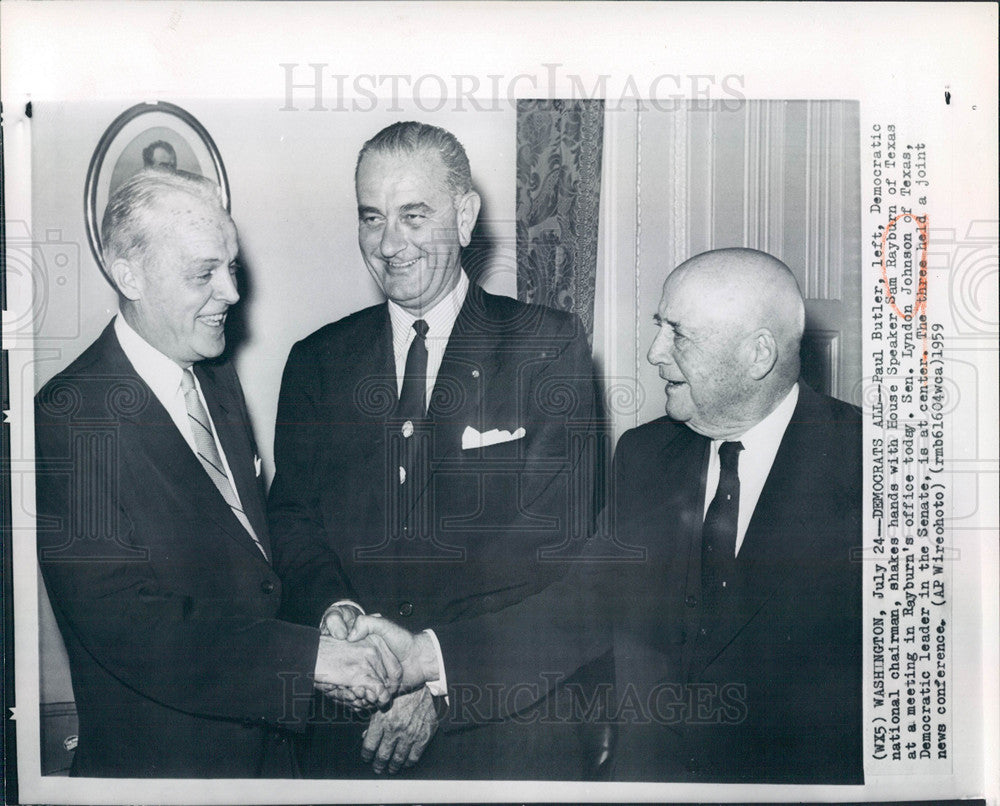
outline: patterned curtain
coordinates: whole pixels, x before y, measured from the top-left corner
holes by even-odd
[[[604,100],[519,100],[517,108],[517,278],[519,299],[574,313],[580,316],[591,339],[593,330],[604,109]]]

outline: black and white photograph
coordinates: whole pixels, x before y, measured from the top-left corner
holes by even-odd
[[[286,7],[307,34],[276,33],[277,4],[245,5],[226,59],[180,58],[228,5],[180,3],[127,11],[137,41],[122,52],[158,54],[137,76],[99,65],[90,84],[31,81],[37,57],[20,47],[4,53],[15,74],[4,95],[5,366],[10,524],[5,556],[5,759],[12,802],[44,802],[861,801],[997,797],[989,782],[997,721],[995,599],[983,587],[996,578],[996,418],[996,245],[996,78],[936,92],[933,114],[877,97],[860,66],[834,88],[829,53],[814,51],[815,75],[780,77],[758,46],[746,64],[715,43],[716,67],[705,72],[688,42],[677,64],[648,62],[650,24],[749,9],[788,33],[769,4],[353,4]],[[378,20],[392,42],[432,29],[479,61],[434,65],[434,47],[376,68],[363,45]],[[580,41],[544,52],[524,33],[496,40],[497,67],[472,46],[501,18],[582,32]],[[618,62],[588,65],[600,15],[637,13]],[[71,39],[53,4],[14,4],[0,28]],[[955,36],[996,11],[959,3],[941,36]],[[958,150],[980,137],[984,171],[956,167]],[[83,3],[79,19],[92,42],[107,4]],[[852,4],[798,6],[832,20]],[[943,122],[961,96],[964,134]],[[972,177],[965,202],[954,199],[959,174]],[[58,65],[86,64],[84,47]],[[904,99],[911,88],[881,75]]]

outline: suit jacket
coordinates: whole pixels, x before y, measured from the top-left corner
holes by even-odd
[[[861,420],[859,410],[800,385],[800,396],[737,555],[736,580],[722,606],[722,619],[713,630],[701,616],[700,563],[705,479],[710,441],[665,417],[625,433],[616,448],[614,527],[616,539],[646,550],[645,562],[615,570],[616,582],[605,590],[615,622],[614,647],[621,733],[614,775],[620,779],[796,783],[862,783],[861,684],[862,659],[861,510]],[[644,718],[631,720],[632,710],[642,711]]]
[[[233,514],[161,404],[131,366],[110,325],[80,357],[48,383],[36,397],[36,475],[39,561],[68,653],[79,720],[79,741],[71,773],[88,776],[246,777],[262,774],[289,776],[293,771],[287,731],[304,729],[294,718],[294,694],[310,695],[319,631],[277,620],[281,581]],[[222,362],[195,368],[247,516],[266,548],[269,544],[261,480],[254,475],[254,438],[234,367]]]
[[[506,611],[488,617],[484,626],[499,642],[516,637],[518,622],[533,612],[546,612],[534,639],[546,652],[542,665],[576,688],[573,670],[612,649],[614,672],[577,704],[576,719],[604,702],[609,723],[617,730],[610,777],[633,781],[862,784],[863,780],[861,717],[862,630],[861,539],[861,419],[857,408],[817,394],[801,383],[799,398],[737,556],[737,577],[714,629],[702,637],[700,557],[709,440],[665,417],[624,433],[616,448],[609,518],[581,553],[587,559],[561,580]],[[524,668],[499,669],[490,684],[501,688],[524,676]]]
[[[603,446],[599,402],[586,335],[575,317],[484,292],[473,283],[455,323],[429,402],[428,415],[408,438],[392,414],[398,400],[388,304],[367,308],[317,331],[293,347],[283,377],[275,436],[276,474],[268,501],[276,569],[285,581],[287,616],[305,624],[317,625],[325,608],[339,598],[350,598],[414,631],[432,627],[441,644],[452,707],[415,773],[433,776],[524,777],[525,749],[542,735],[537,725],[491,726],[500,714],[482,687],[490,672],[541,652],[532,642],[533,623],[546,618],[541,612],[524,621],[519,641],[500,643],[482,629],[483,618],[538,592],[560,575],[590,533]],[[479,431],[524,429],[524,437],[488,447],[463,449],[463,434],[469,426]],[[520,683],[546,689],[545,669],[536,665]],[[572,748],[573,777],[579,777],[578,741],[568,728],[563,731]]]

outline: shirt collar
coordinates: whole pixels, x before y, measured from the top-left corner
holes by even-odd
[[[169,399],[178,392],[184,370],[175,362],[152,346],[135,331],[119,312],[114,325],[116,335],[124,353],[140,377],[150,388],[159,399]]]
[[[799,395],[798,384],[794,384],[785,397],[772,412],[762,420],[742,434],[738,439],[748,453],[767,448],[776,451],[792,417]],[[735,440],[716,440],[712,441],[717,445],[724,441],[737,441]]]
[[[432,308],[421,316],[414,315],[390,299],[388,305],[393,334],[393,343],[397,351],[405,345],[411,336],[413,323],[420,317],[428,323],[428,339],[445,338],[449,336],[467,295],[470,282],[464,270],[460,270],[460,275],[455,287]]]

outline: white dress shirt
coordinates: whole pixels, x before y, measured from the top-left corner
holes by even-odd
[[[739,507],[736,548],[738,554],[764,485],[769,474],[781,441],[793,414],[799,396],[797,383],[770,414],[739,437],[733,437],[727,440],[712,440],[707,473],[704,511],[706,515],[718,487],[720,473],[719,446],[726,441],[739,441],[744,446],[738,458],[739,496]]]
[[[456,286],[430,310],[419,316],[407,311],[389,299],[388,305],[393,337],[393,347],[397,380],[397,394],[401,394],[406,362],[410,345],[416,336],[412,323],[421,318],[429,325],[425,340],[428,352],[426,386],[426,399],[428,406],[450,335],[466,297],[470,282],[463,269]]]
[[[119,343],[127,358],[141,379],[146,383],[163,406],[193,453],[197,456],[197,450],[190,424],[181,384],[181,379],[185,370],[142,338],[125,320],[120,313],[116,318],[114,326]],[[226,474],[238,502],[242,505],[230,467],[196,375],[192,372],[195,388],[211,424],[212,433]]]

